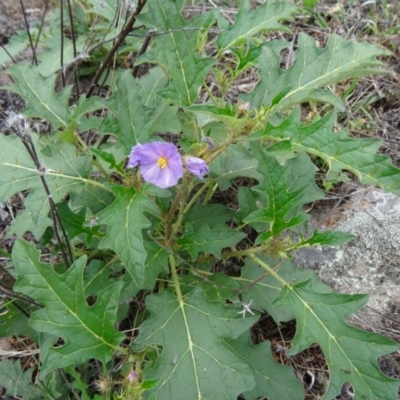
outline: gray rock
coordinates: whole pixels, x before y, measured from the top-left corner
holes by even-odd
[[[335,291],[348,294],[365,293],[369,295],[368,305],[359,313],[353,321],[394,338],[400,334],[400,198],[392,194],[385,193],[375,188],[363,188],[350,197],[349,202],[339,210],[327,210],[324,214],[314,215],[311,223],[323,231],[327,228],[351,233],[356,235],[356,239],[338,248],[308,248],[298,251],[294,256],[294,262],[300,266],[314,269],[319,275],[322,281],[330,285]],[[332,212],[336,216],[332,223]],[[396,334],[389,334],[394,330]]]

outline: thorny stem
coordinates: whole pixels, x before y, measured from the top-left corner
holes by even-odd
[[[204,83],[203,86],[205,89],[210,98],[214,104],[214,105],[219,107],[220,105],[217,98],[213,95],[210,89],[207,85],[208,84]]]
[[[186,214],[192,207],[198,198],[203,192],[206,189],[211,185],[214,183],[212,182],[208,182],[204,184],[199,188],[199,189],[193,196],[189,202],[187,204],[183,210],[182,215]]]
[[[184,175],[184,180],[177,193],[173,202],[172,203],[165,220],[165,240],[166,244],[169,244],[172,238],[174,232],[172,224],[173,218],[175,213],[178,208],[181,201],[185,198],[189,184],[190,184],[191,180],[187,175]]]
[[[96,167],[110,183],[112,180],[110,176],[105,170],[101,164],[96,157],[92,157],[92,162]],[[89,153],[89,149],[86,144],[81,138],[79,135],[76,135],[77,140],[77,144],[83,152],[88,153]]]
[[[218,183],[213,182],[215,181],[210,181],[210,185],[208,186],[208,190],[206,195],[204,199],[203,200],[202,205],[205,206],[211,198],[218,186]]]
[[[285,286],[288,286],[288,282],[285,281],[276,271],[263,261],[254,255],[250,253],[249,257],[267,271],[276,279]]]
[[[174,223],[172,231],[172,235],[174,235],[178,230],[181,224],[182,220],[184,216],[192,207],[198,198],[202,193],[210,184],[210,182],[207,183],[202,185],[198,191],[197,191],[186,205],[185,207],[181,206],[179,212],[178,216],[175,223]]]
[[[222,258],[225,259],[236,257],[248,256],[260,253],[268,249],[269,247],[269,243],[264,243],[266,244],[257,247],[244,250],[230,252],[226,252],[222,254]]]

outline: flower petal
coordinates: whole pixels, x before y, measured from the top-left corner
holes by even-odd
[[[138,143],[136,146],[132,147],[131,153],[130,153],[128,161],[127,168],[134,168],[138,166],[139,164],[139,160],[138,153],[139,153],[142,146],[142,145]]]
[[[194,175],[202,179],[204,174],[208,173],[209,169],[205,161],[199,158],[190,156],[185,158],[185,165],[187,170]]]
[[[144,180],[157,186],[162,188],[166,188],[177,184],[177,183],[184,173],[183,168],[182,158],[177,147],[173,143],[159,142],[153,142],[142,145],[137,145],[133,147],[130,156],[129,155],[128,167],[131,168],[138,166]]]

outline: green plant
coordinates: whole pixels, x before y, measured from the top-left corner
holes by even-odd
[[[349,171],[366,184],[375,184],[396,194],[400,193],[400,174],[387,157],[376,154],[380,140],[351,138],[337,123],[336,110],[344,111],[342,100],[327,87],[341,81],[386,71],[377,57],[388,54],[381,48],[332,35],[324,48],[319,48],[310,36],[300,33],[293,63],[285,69],[280,68],[282,50],[291,47],[285,40],[272,40],[262,33],[276,31],[290,32],[286,24],[298,10],[292,3],[268,1],[254,9],[244,0],[232,25],[217,8],[187,19],[182,18],[183,1],[141,1],[125,18],[139,28],[137,37],[126,40],[143,50],[134,65],[151,64],[151,68],[138,79],[130,69],[117,68],[109,85],[111,95],[93,96],[93,86],[70,106],[71,85],[55,93],[56,74],[43,73],[46,64],[13,66],[9,72],[15,82],[6,89],[20,94],[28,104],[21,114],[9,116],[9,124],[16,134],[0,136],[0,193],[2,202],[21,190],[30,192],[10,231],[19,237],[12,250],[10,273],[15,274],[14,297],[0,316],[0,336],[26,335],[41,348],[36,385],[32,381],[32,369],[22,370],[19,362],[1,361],[2,376],[23,378],[24,389],[13,384],[13,378],[0,381],[9,394],[23,396],[27,389],[31,399],[76,397],[86,399],[112,398],[133,399],[236,399],[241,393],[245,398],[302,399],[305,392],[290,368],[274,362],[269,341],[253,345],[249,329],[267,312],[277,324],[296,319],[297,328],[288,357],[317,342],[323,350],[330,373],[324,399],[336,397],[345,381],[353,386],[355,399],[395,399],[400,383],[381,374],[376,358],[399,348],[396,343],[377,334],[359,330],[346,323],[346,318],[366,304],[367,296],[336,294],[309,270],[296,268],[290,261],[291,251],[307,246],[339,245],[353,238],[350,234],[328,231],[305,234],[308,217],[302,206],[325,196],[315,182],[315,159],[323,160],[328,167],[327,182],[343,179],[342,171]],[[80,21],[104,30],[115,15],[122,15],[113,1],[87,0],[76,5],[87,16]],[[235,104],[230,103],[229,94],[240,76],[256,67],[260,81]],[[325,107],[311,123],[301,119],[300,104]],[[124,48],[109,44],[105,58],[117,66]],[[36,118],[47,121],[51,133],[39,135],[33,130]],[[227,260],[239,266],[240,273],[218,272]],[[215,34],[213,58],[205,50],[208,32]],[[233,187],[230,207],[215,198]],[[207,85],[213,74],[224,89],[214,91]],[[229,55],[229,79],[220,73]],[[22,236],[29,230],[37,241],[26,242]],[[102,36],[122,35],[124,27]],[[101,63],[95,77],[102,77]],[[168,151],[162,142],[169,141]]]

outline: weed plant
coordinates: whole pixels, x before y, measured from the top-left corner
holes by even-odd
[[[184,7],[184,0],[140,0],[136,3],[111,0],[68,0],[48,18],[46,26],[33,26],[11,40],[0,57],[15,56],[30,39],[35,56],[32,63],[14,65],[7,71],[14,82],[4,89],[19,94],[27,104],[21,112],[8,114],[9,135],[0,135],[0,201],[6,201],[19,192],[25,194],[24,208],[16,217],[8,233],[18,237],[8,257],[7,270],[16,281],[7,294],[0,317],[0,337],[22,337],[34,352],[28,363],[6,358],[0,364],[0,382],[10,395],[26,399],[238,399],[304,399],[304,389],[291,368],[277,362],[269,341],[255,342],[250,329],[268,314],[277,324],[296,321],[296,332],[289,348],[280,349],[289,358],[317,343],[323,351],[329,372],[324,399],[337,397],[346,381],[351,384],[354,399],[397,399],[399,382],[384,375],[377,365],[377,357],[398,350],[398,344],[380,335],[350,326],[345,319],[367,303],[367,295],[336,294],[310,270],[295,267],[291,260],[292,251],[311,246],[338,246],[354,238],[343,232],[308,230],[305,205],[325,197],[315,176],[324,172],[326,185],[349,173],[364,184],[372,184],[399,195],[400,172],[387,157],[376,154],[381,142],[376,139],[353,139],[338,122],[336,113],[345,111],[343,98],[335,92],[335,83],[388,72],[379,58],[389,53],[380,47],[345,39],[333,33],[323,48],[304,32],[291,44],[276,33],[291,35],[290,23],[303,10],[291,2],[269,0],[255,6],[243,0],[237,13],[206,2],[204,8]]]

